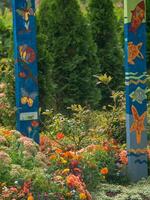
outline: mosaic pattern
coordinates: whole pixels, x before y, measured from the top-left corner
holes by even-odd
[[[136,45],[132,43],[134,42],[129,42],[128,45],[128,63],[132,65],[135,65],[135,61],[133,61],[137,58],[142,59],[144,59],[144,57],[140,51],[141,47],[142,47],[143,43],[140,43]]]
[[[145,129],[144,125],[144,121],[146,116],[146,112],[144,112],[140,117],[135,107],[132,105],[132,108],[131,106],[132,113],[134,120],[130,129],[131,134],[133,132],[137,133],[136,134],[136,138],[137,144],[140,144],[141,142],[141,136]]]
[[[36,31],[35,20],[35,0],[12,0],[13,11],[14,37],[14,42],[15,62],[16,90],[16,96],[17,118],[17,129],[23,134],[33,139],[37,142],[39,142],[39,129],[38,98],[37,66],[36,45],[36,34],[35,29]]]
[[[141,89],[143,88],[138,87],[137,89],[130,94],[131,99],[132,97],[133,102],[136,101],[140,104],[142,104],[144,100],[148,99],[147,98],[145,90]]]
[[[147,145],[146,124],[146,114],[147,110],[146,93],[146,82],[147,78],[146,71],[146,27],[146,21],[145,17],[146,5],[145,0],[124,0],[124,12],[125,18],[124,22],[125,36],[125,74],[126,96],[126,116],[127,122],[126,120],[127,138],[127,149],[146,149]],[[129,160],[128,164],[128,168],[129,178],[133,181],[137,181],[143,177],[147,177],[147,158],[146,154],[139,153],[138,158],[133,154],[127,157]]]

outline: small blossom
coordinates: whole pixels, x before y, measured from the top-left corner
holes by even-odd
[[[62,173],[64,175],[68,174],[70,171],[70,170],[71,169],[67,168],[63,170]]]
[[[58,154],[61,154],[62,152],[62,150],[61,149],[57,149],[54,151]]]
[[[33,193],[29,193],[29,195],[27,199],[28,200],[34,200],[34,198],[32,194]]]
[[[120,158],[121,163],[127,165],[128,164],[127,151],[126,150],[122,150],[119,155],[119,160]]]
[[[56,155],[54,155],[54,154],[50,156],[50,160],[55,160],[57,158]]]
[[[60,140],[64,138],[64,134],[62,133],[57,133],[56,137],[59,141]]]
[[[31,127],[38,127],[39,125],[39,121],[32,121],[31,125],[33,126]]]
[[[100,170],[100,172],[102,175],[107,175],[109,171],[107,167],[103,168]]]
[[[83,200],[87,199],[87,197],[85,193],[80,193],[79,196],[80,199]]]

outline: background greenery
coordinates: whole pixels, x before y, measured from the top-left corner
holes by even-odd
[[[96,79],[93,75],[100,75],[100,73],[106,73],[112,77],[110,84],[111,89],[116,90],[124,90],[123,50],[124,43],[123,40],[123,0],[108,0],[104,1],[94,0],[76,0],[69,1],[65,0],[59,2],[59,0],[45,1],[43,0],[41,4],[38,8],[37,17],[37,25],[38,55],[39,71],[40,103],[42,110],[53,108],[56,112],[66,112],[66,108],[72,104],[77,103],[93,108],[101,108],[111,102],[111,90],[104,84],[100,84],[96,87]],[[6,90],[9,94],[5,100],[10,107],[15,108],[14,83],[14,74],[12,35],[12,18],[10,1],[1,1],[0,8],[0,58],[1,81],[6,83]],[[149,67],[149,60],[150,54],[149,50],[150,36],[149,24],[150,16],[149,12],[147,12],[147,32],[148,38],[147,53],[148,69]],[[10,117],[14,120],[14,112],[9,113]],[[150,2],[147,0],[147,10],[150,6]],[[12,124],[10,119],[7,124]],[[10,76],[6,76],[9,72]]]

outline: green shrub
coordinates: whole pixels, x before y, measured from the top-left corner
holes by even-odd
[[[116,90],[118,87],[121,88],[124,82],[123,63],[123,51],[118,38],[117,29],[116,24],[117,26],[117,20],[115,15],[114,12],[113,2],[110,0],[101,1],[99,0],[90,0],[89,7],[89,18],[93,35],[94,41],[96,42],[98,51],[97,52],[101,68],[101,73],[104,74],[110,75],[113,79],[111,83],[111,87]],[[102,94],[102,99],[101,103],[104,104],[108,102],[110,94],[109,90],[103,85],[101,86]]]
[[[99,102],[100,96],[98,88],[96,88],[95,84],[95,80],[93,75],[98,73],[99,71],[98,61],[96,53],[96,47],[93,41],[91,33],[85,19],[82,15],[80,8],[76,0],[53,0],[51,1],[43,0],[39,9],[38,20],[38,36],[39,68],[39,75],[40,89],[41,103],[42,107],[49,109],[53,107],[57,111],[63,111],[68,106],[75,103],[77,104],[95,106]]]
[[[15,104],[15,85],[14,70],[14,66],[13,62],[9,59],[3,59],[1,60],[0,61],[0,75],[1,73],[0,82],[0,96],[1,94],[0,103],[0,111],[1,109],[0,116],[0,125],[7,126],[14,128],[15,126],[15,109],[16,111]]]

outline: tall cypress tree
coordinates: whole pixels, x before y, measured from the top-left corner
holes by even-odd
[[[62,111],[68,106],[75,103],[79,103],[83,105],[89,105],[94,106],[98,103],[100,96],[98,88],[96,88],[95,78],[92,76],[99,73],[99,68],[98,61],[96,53],[96,46],[93,41],[92,35],[86,22],[81,12],[78,4],[76,0],[43,0],[41,4],[39,9],[38,20],[38,34],[39,54],[40,86],[41,84],[40,92],[42,103],[45,108],[53,107],[58,111]]]
[[[119,44],[119,42],[117,32],[117,20],[114,13],[114,9],[112,0],[90,0],[89,5],[89,18],[93,34],[93,37],[97,45],[98,50],[97,53],[101,67],[101,74],[108,73],[106,74],[112,76],[113,79],[111,83],[111,88],[116,89],[121,86],[124,81],[123,64],[123,49],[121,48],[121,44]],[[106,103],[109,95],[108,89],[107,91],[105,87],[100,89],[102,89],[103,102]]]

